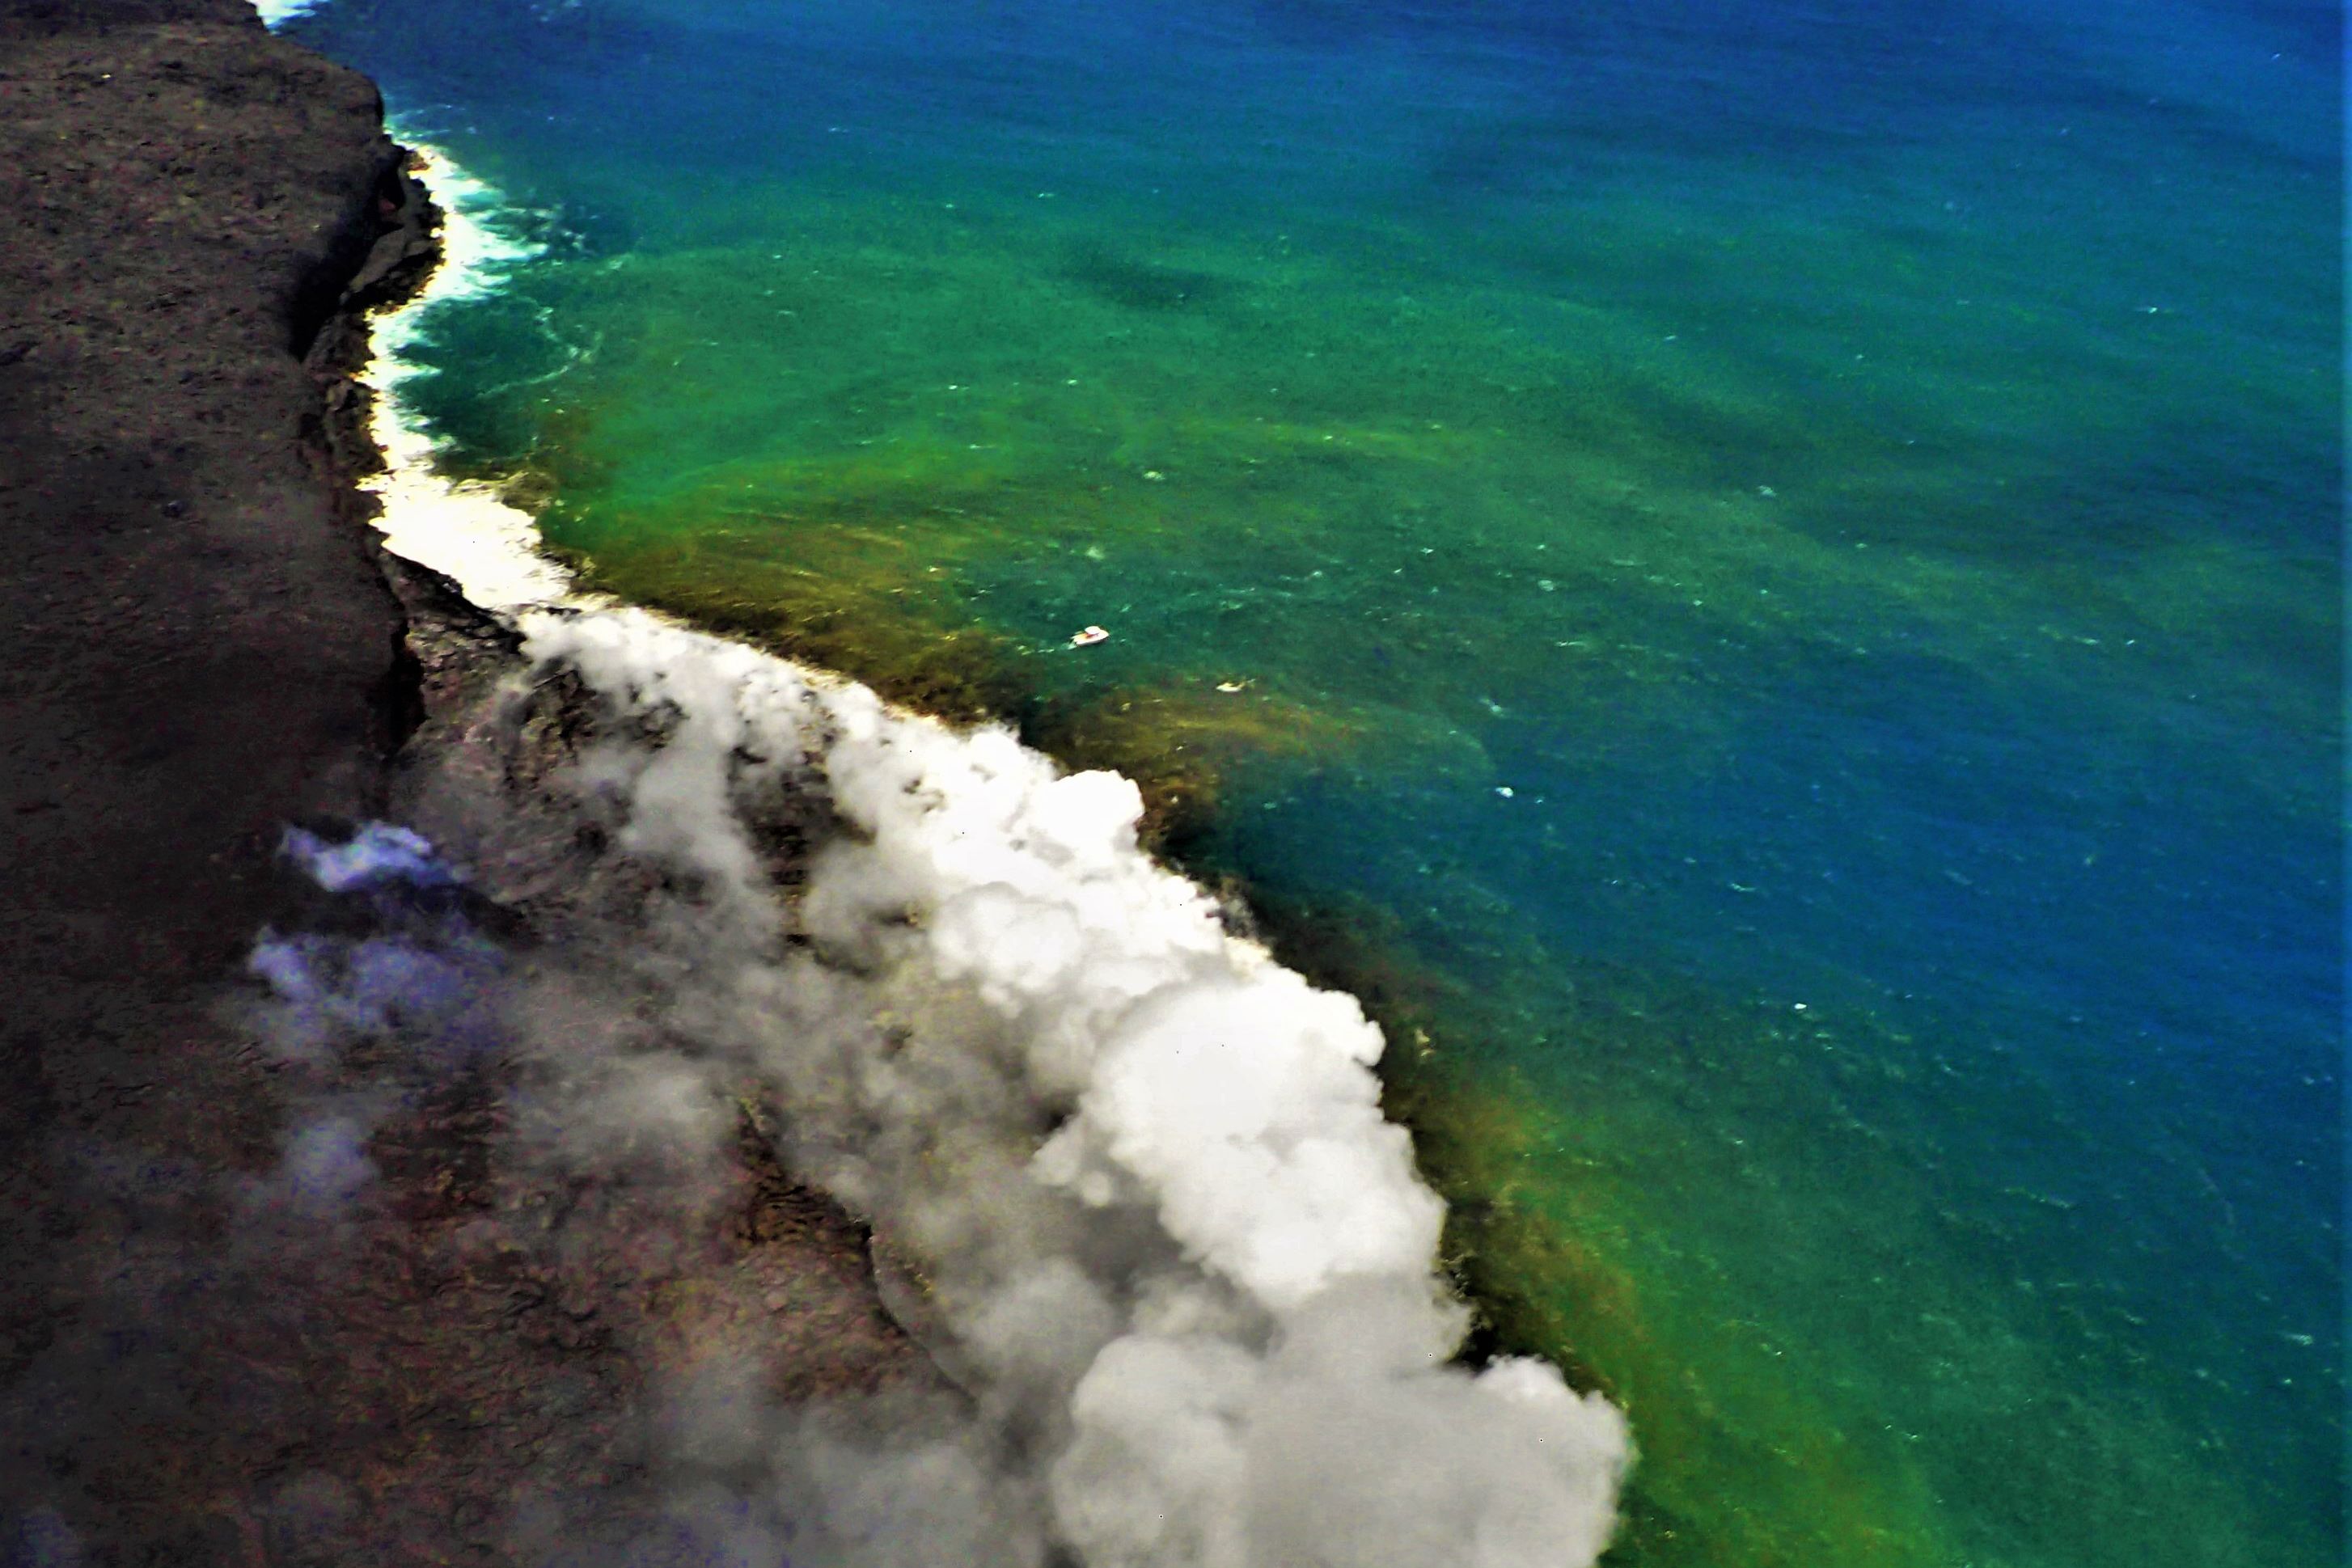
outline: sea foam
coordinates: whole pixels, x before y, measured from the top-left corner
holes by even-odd
[[[1415,1174],[1408,1135],[1380,1112],[1381,1034],[1350,997],[1317,988],[1221,924],[1213,900],[1138,847],[1139,791],[1116,773],[1066,773],[999,726],[963,731],[890,706],[866,687],[579,591],[539,549],[534,521],[486,486],[446,480],[408,396],[436,309],[498,283],[533,252],[501,231],[498,193],[435,156],[424,172],[446,214],[445,260],[420,298],[377,322],[375,433],[390,467],[375,484],[388,548],[444,573],[522,634],[530,660],[578,679],[625,735],[585,766],[621,814],[623,848],[696,891],[643,939],[659,948],[667,1037],[692,1043],[657,1069],[632,1057],[629,1082],[657,1071],[670,1097],[719,1096],[751,1072],[782,1106],[793,1166],[861,1211],[921,1283],[936,1354],[972,1397],[971,1428],[947,1448],[865,1424],[857,1464],[826,1466],[820,1437],[776,1439],[775,1491],[796,1561],[920,1562],[986,1540],[992,1560],[1039,1562],[1059,1548],[1091,1564],[1557,1567],[1591,1563],[1607,1542],[1630,1448],[1621,1414],[1532,1359],[1454,1365],[1468,1318],[1435,1272],[1442,1204]],[[751,823],[762,798],[785,789],[820,798],[842,830],[819,847],[796,900],[776,887]],[[873,1508],[874,1476],[890,1477],[891,1506]],[[601,1113],[584,1099],[576,1114],[593,1141]],[[614,1066],[580,1060],[583,1082]]]

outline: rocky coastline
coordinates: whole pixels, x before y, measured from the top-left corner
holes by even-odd
[[[929,1365],[882,1304],[864,1229],[776,1166],[750,1104],[731,1168],[669,1194],[599,1190],[495,1155],[511,1069],[492,1054],[453,1072],[383,1058],[304,1071],[257,1046],[248,963],[259,934],[351,920],[279,852],[289,823],[337,836],[379,816],[499,835],[505,852],[468,914],[519,944],[627,873],[597,851],[594,824],[532,788],[592,721],[557,686],[516,696],[514,640],[436,578],[382,551],[370,531],[366,314],[413,289],[433,263],[435,216],[366,80],[266,32],[244,0],[0,0],[0,682],[10,726],[0,769],[7,894],[0,923],[0,1562],[28,1564],[488,1563],[539,1560],[554,1540],[621,1539],[650,1461],[648,1391],[721,1358],[791,1398],[928,1381]],[[372,1192],[322,1221],[306,1199],[295,1130],[323,1095],[367,1096]]]

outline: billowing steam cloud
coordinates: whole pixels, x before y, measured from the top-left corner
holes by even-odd
[[[1606,1543],[1628,1448],[1620,1415],[1537,1361],[1504,1360],[1475,1373],[1450,1364],[1466,1323],[1433,1273],[1442,1211],[1378,1103],[1379,1034],[1349,998],[1317,989],[1223,927],[1208,897],[1138,851],[1135,788],[1111,773],[1067,775],[997,728],[965,734],[888,709],[870,692],[625,608],[555,601],[562,580],[528,552],[528,520],[430,480],[416,435],[398,427],[397,372],[382,400],[390,537],[516,623],[542,683],[560,673],[585,692],[600,738],[556,784],[604,818],[615,852],[648,873],[626,929],[587,922],[506,977],[499,1009],[534,1057],[533,1113],[566,1161],[616,1167],[656,1154],[690,1171],[731,1136],[747,1094],[775,1106],[786,1163],[873,1221],[889,1291],[961,1396],[782,1412],[719,1369],[676,1391],[667,1427],[681,1525],[729,1560],[856,1564],[1080,1561],[1096,1568],[1586,1564]],[[358,847],[302,846],[317,876],[436,874],[429,847],[392,830]],[[315,966],[280,960],[256,960],[299,1008],[363,1007],[368,965],[348,953],[333,997],[299,990]],[[797,890],[770,828],[784,801],[822,831]],[[455,202],[458,257],[497,254],[471,227],[478,197]],[[643,1542],[609,1543],[624,1560],[656,1560]],[[449,268],[436,298],[482,277]],[[625,1028],[597,999],[628,996]]]

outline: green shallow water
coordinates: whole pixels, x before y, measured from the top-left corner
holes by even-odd
[[[1642,1450],[1616,1561],[1649,1564],[2318,1564],[2341,1552],[2337,401],[2327,158],[2231,97],[2237,34],[2191,34],[2226,92],[2141,37],[1985,38],[1968,6],[1937,10],[1976,64],[1939,76],[1853,17],[1783,58],[1704,7],[1601,17],[1592,39],[1481,49],[1365,45],[1353,13],[1258,6],[1240,34],[1130,31],[1094,11],[940,8],[919,44],[853,7],[412,7],[341,0],[319,40],[380,74],[469,165],[554,214],[550,255],[438,322],[423,405],[463,468],[505,479],[593,580],[957,714],[1002,713],[1066,759],[1133,771],[1185,865],[1249,888],[1285,957],[1364,997],[1391,1031],[1391,1095],[1454,1206],[1448,1260],[1483,1304],[1485,1343],[1541,1349],[1627,1405]],[[1763,71],[1897,49],[1794,99]]]

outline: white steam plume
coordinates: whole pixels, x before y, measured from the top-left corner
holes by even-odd
[[[765,1411],[709,1385],[679,1393],[675,1462],[761,1500],[707,1525],[747,1551],[788,1550],[792,1563],[1043,1562],[1050,1543],[1094,1567],[1571,1568],[1606,1545],[1629,1446],[1620,1414],[1537,1361],[1507,1359],[1474,1373],[1450,1364],[1466,1322],[1433,1271],[1442,1207],[1414,1174],[1407,1135],[1379,1112],[1380,1035],[1350,998],[1317,989],[1223,927],[1209,897],[1138,850],[1136,788],[1112,773],[1066,775],[1000,727],[966,733],[890,709],[872,692],[626,608],[568,599],[521,513],[430,476],[428,445],[403,423],[398,366],[379,377],[379,434],[394,467],[382,486],[389,539],[515,623],[541,672],[570,671],[593,697],[603,737],[569,782],[611,814],[619,852],[664,873],[625,958],[661,1045],[602,1030],[541,1030],[534,1046],[551,1081],[574,1086],[562,1120],[572,1159],[661,1136],[689,1144],[723,1137],[728,1120],[706,1113],[751,1080],[782,1112],[780,1143],[794,1168],[867,1215],[908,1276],[896,1283],[942,1364],[972,1396],[962,1415]],[[797,899],[780,893],[758,828],[785,798],[821,804],[835,821]],[[484,286],[467,259],[496,256],[479,188],[449,205],[453,254],[428,298]],[[412,312],[380,339],[394,355],[419,328]]]
[[[297,18],[310,14],[319,7],[325,0],[254,0],[255,7],[265,24],[274,30]]]

